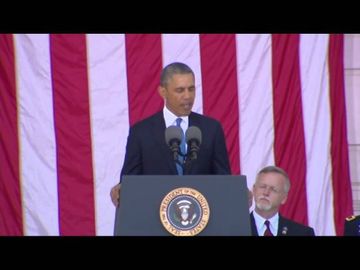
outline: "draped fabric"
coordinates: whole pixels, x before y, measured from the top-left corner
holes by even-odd
[[[287,202],[281,209],[282,215],[313,227],[317,235],[342,235],[344,217],[353,213],[349,168],[344,91],[343,34],[104,34],[0,34],[0,235],[112,235],[116,212],[109,195],[111,187],[118,183],[124,158],[129,126],[161,109],[164,103],[157,92],[161,69],[172,61],[184,62],[195,71],[196,97],[193,111],[217,118],[223,125],[233,174],[247,175],[247,185],[251,190],[257,172],[264,166],[277,165],[286,170],[290,176],[291,188]]]

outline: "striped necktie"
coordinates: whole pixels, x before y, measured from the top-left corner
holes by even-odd
[[[264,236],[274,236],[271,231],[270,228],[270,224],[269,220],[267,220],[263,223],[266,225],[266,229],[264,233]]]
[[[178,170],[178,175],[183,175],[183,164],[185,152],[185,137],[182,129],[181,128],[181,123],[182,119],[181,118],[177,118],[176,121],[176,126],[180,128],[182,132],[182,140],[180,146],[180,152],[178,156],[178,162],[176,162],[177,172]]]

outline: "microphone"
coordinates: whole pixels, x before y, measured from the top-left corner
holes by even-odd
[[[197,159],[197,155],[200,148],[200,145],[202,141],[202,135],[201,131],[198,127],[194,126],[192,126],[188,128],[185,135],[186,141],[187,145],[188,143],[189,150],[189,152],[188,150],[190,160],[195,160]]]
[[[169,126],[165,131],[165,139],[166,143],[170,148],[173,154],[173,158],[175,162],[176,161],[178,160],[178,156],[180,151],[179,147],[181,143],[183,137],[183,133],[180,127],[174,126]]]

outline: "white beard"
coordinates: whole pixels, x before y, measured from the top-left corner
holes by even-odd
[[[271,202],[267,201],[269,202],[267,203],[260,202],[262,201],[260,200],[265,198],[260,197],[258,202],[256,202],[256,205],[259,210],[265,211],[269,211],[272,207],[272,206]]]

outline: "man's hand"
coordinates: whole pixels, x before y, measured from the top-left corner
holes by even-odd
[[[116,185],[112,188],[110,193],[111,199],[115,207],[118,207],[119,203],[120,193],[120,189],[121,185],[120,183]]]

